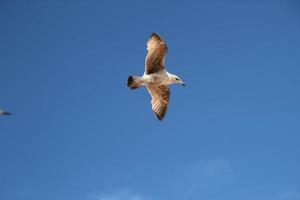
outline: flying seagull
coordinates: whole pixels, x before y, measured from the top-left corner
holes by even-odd
[[[157,117],[160,121],[165,117],[167,110],[169,102],[170,96],[170,90],[168,86],[170,84],[180,84],[185,85],[181,79],[177,76],[170,73],[166,71],[164,64],[165,57],[168,49],[166,44],[164,40],[156,33],[152,33],[147,43],[147,48],[148,52],[145,61],[145,71],[143,76],[128,76],[127,86],[132,89],[136,89],[142,86],[146,86],[146,87],[152,98],[151,102],[152,106],[152,109],[155,113]]]
[[[11,113],[4,111],[0,109],[0,115],[11,115]]]

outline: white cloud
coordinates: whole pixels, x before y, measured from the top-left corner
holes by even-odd
[[[231,179],[233,175],[233,169],[231,165],[228,161],[224,160],[211,160],[211,161],[200,163],[199,169],[202,176],[210,178],[216,178],[216,177],[224,179]]]
[[[233,168],[230,162],[226,160],[220,159],[212,159],[214,160],[203,161],[186,166],[182,173],[185,174],[179,179],[184,183],[181,187],[183,190],[182,199],[186,200],[189,199],[195,199],[201,197],[205,198],[205,194],[206,195],[210,194],[208,193],[213,187],[216,192],[233,181],[234,173]]]
[[[196,163],[194,163],[188,166],[184,169],[184,173],[187,175],[190,180],[191,184],[195,185],[195,184],[199,183],[203,183],[207,184],[208,182],[212,182],[216,181],[220,183],[231,181],[233,178],[233,168],[229,161],[225,160],[217,159],[213,159],[215,160],[203,161]]]
[[[91,195],[91,199],[94,200],[154,200],[149,198],[148,198],[140,194],[132,192],[128,190],[120,190],[110,193],[102,193],[94,195]]]
[[[300,200],[300,192],[299,192],[295,190],[284,190],[286,191],[282,191],[280,194],[276,195],[278,196],[278,200]]]

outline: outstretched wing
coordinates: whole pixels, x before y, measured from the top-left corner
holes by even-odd
[[[164,69],[164,61],[167,51],[167,46],[165,42],[160,36],[155,33],[152,33],[147,43],[147,48],[148,52],[145,61],[145,73],[148,74],[155,73],[159,71]]]
[[[160,121],[165,117],[167,110],[169,102],[170,96],[170,90],[167,85],[156,86],[152,86],[148,85],[147,88],[152,98],[151,102],[152,106],[152,109],[155,113],[157,117]]]

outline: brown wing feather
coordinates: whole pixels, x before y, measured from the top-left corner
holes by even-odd
[[[145,70],[146,74],[156,73],[157,72],[164,69],[164,61],[167,51],[167,46],[165,42],[160,36],[155,33],[152,33],[147,43],[147,47],[148,53],[146,57],[145,64]]]
[[[165,117],[167,110],[170,98],[170,91],[168,87],[169,86],[163,85],[159,86],[147,86],[147,88],[152,98],[151,102],[152,106],[152,109],[155,113],[157,117],[160,121]]]

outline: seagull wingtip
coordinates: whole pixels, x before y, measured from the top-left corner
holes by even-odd
[[[13,113],[7,112],[2,112],[3,115],[11,115]]]
[[[161,38],[160,37],[157,33],[153,32],[152,33],[150,36],[150,38],[155,37]]]

